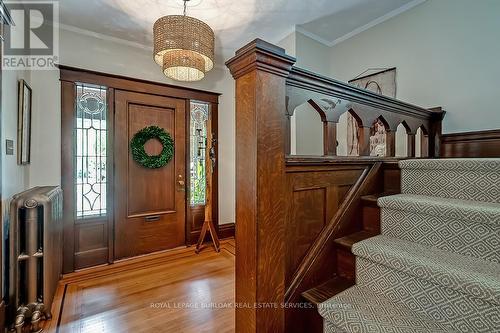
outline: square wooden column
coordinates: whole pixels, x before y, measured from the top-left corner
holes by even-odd
[[[409,134],[407,134],[407,157],[415,157],[415,134],[411,133]]]
[[[443,119],[446,112],[440,107],[436,107],[434,108],[430,108],[429,111],[433,112],[433,116],[431,122],[428,139],[428,157],[440,157],[441,153],[441,146],[442,124]]]
[[[258,39],[237,51],[235,56],[226,63],[236,81],[236,303],[236,332],[284,332],[284,309],[281,305],[284,301],[285,275],[285,190],[286,91],[286,79],[296,59],[286,55],[283,49]]]
[[[391,130],[386,130],[386,152],[385,156],[388,157],[393,157],[395,156],[396,144],[396,132]]]
[[[359,152],[359,156],[370,156],[370,134],[371,128],[369,127],[359,127],[358,130],[358,134],[359,140],[358,138]]]
[[[324,128],[324,139],[323,137],[324,145],[324,155],[329,156],[336,156],[337,154],[337,123],[328,121],[323,122]]]

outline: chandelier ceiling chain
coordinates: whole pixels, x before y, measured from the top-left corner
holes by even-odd
[[[183,15],[170,15],[162,17],[156,21],[153,28],[154,46],[154,59],[157,64],[161,66],[165,75],[172,79],[182,81],[197,81],[203,79],[206,73],[212,69],[214,65],[214,52],[215,36],[213,30],[205,23],[200,20],[193,17],[187,16],[187,2],[191,0],[183,0],[184,4]]]

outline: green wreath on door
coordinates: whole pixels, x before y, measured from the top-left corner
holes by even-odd
[[[161,168],[167,165],[172,159],[174,155],[174,142],[169,133],[162,128],[155,126],[150,126],[144,128],[136,133],[131,140],[130,145],[132,156],[137,163],[146,168],[153,169]],[[162,151],[157,155],[148,155],[145,150],[145,143],[152,139],[156,139],[163,145]]]

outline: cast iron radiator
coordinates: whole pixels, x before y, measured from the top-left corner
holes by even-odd
[[[46,187],[37,187],[18,194],[13,197],[10,208],[10,236],[9,303],[8,308],[11,325],[20,333],[26,324],[31,324],[31,332],[41,332],[40,319],[51,319],[50,311],[53,299],[62,270],[62,209],[62,191],[60,187]]]

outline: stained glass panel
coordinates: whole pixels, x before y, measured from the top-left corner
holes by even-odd
[[[205,204],[206,177],[205,176],[206,160],[207,134],[207,122],[209,118],[209,105],[205,103],[195,102],[191,102],[190,118],[191,116],[190,128],[190,202],[192,206]]]
[[[106,215],[107,165],[107,149],[106,145],[107,135],[107,91],[105,87],[82,84],[76,84],[75,131],[75,152],[74,161],[75,165],[76,211],[77,218],[100,216]]]

